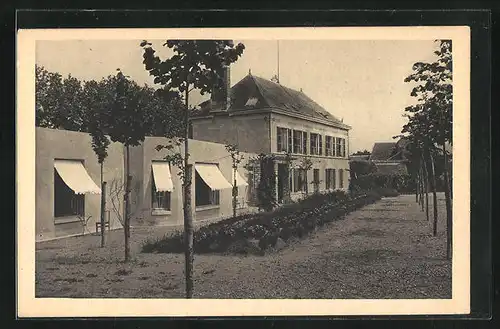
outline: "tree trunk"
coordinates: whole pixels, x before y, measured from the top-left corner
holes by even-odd
[[[184,221],[185,259],[185,269],[186,291],[186,298],[192,298],[193,294],[193,271],[194,251],[193,247],[194,231],[192,214],[191,197],[192,171],[189,165],[189,120],[189,87],[186,82],[185,101],[185,115],[184,119],[185,123],[184,150],[184,180],[183,199],[184,205],[183,209]]]
[[[290,202],[291,204],[291,187],[290,180],[292,179],[291,174],[292,174],[289,163],[288,165],[287,163],[286,170],[285,178],[284,191],[285,203],[289,204]]]
[[[236,181],[236,177],[237,169],[235,165],[232,166],[234,166],[233,170],[234,176],[232,191],[232,202],[233,214],[233,218],[236,217],[237,213],[237,201],[238,189]]]
[[[447,247],[446,251],[447,259],[452,259],[452,224],[453,226],[452,217],[451,201],[450,192],[448,168],[448,159],[444,144],[443,144],[444,164],[444,181],[446,212],[447,236]]]
[[[100,215],[101,233],[101,247],[105,247],[105,219],[106,199],[106,182],[103,181],[103,164],[101,161],[100,166],[100,170],[101,190],[101,211]]]
[[[130,240],[129,242],[130,234],[130,216],[131,212],[130,205],[130,198],[131,182],[132,178],[130,174],[130,158],[129,145],[126,145],[126,184],[124,200],[125,202],[124,227],[125,247],[125,262],[128,262],[130,259]]]
[[[425,165],[425,159],[423,159],[423,167],[422,165],[423,171],[423,186],[425,194],[425,204],[426,220],[429,221],[429,204],[428,199],[429,201],[428,188],[428,174],[427,169]]]
[[[419,203],[419,171],[417,170],[416,169],[414,178],[415,180],[415,201],[418,205]]]
[[[425,165],[423,164],[420,169],[420,199],[421,211],[423,211],[425,210],[424,193],[425,190],[424,189],[425,184],[424,183],[425,179],[423,167]]]
[[[418,171],[418,183],[419,197],[418,202],[419,206],[422,206],[423,202],[423,195],[422,178],[422,164],[420,164]]]
[[[308,172],[307,170],[303,171],[306,173],[304,173],[305,189],[305,195],[308,196],[308,190],[309,192],[308,183]]]
[[[448,178],[448,182],[450,197],[451,201],[453,198],[453,183],[452,185],[453,179],[452,180],[453,173],[452,169],[452,164],[453,160],[449,161],[447,169]]]
[[[437,226],[438,216],[437,201],[436,184],[435,171],[434,160],[432,154],[428,149],[427,151],[430,168],[430,187],[432,191],[433,195],[433,236],[437,236]]]
[[[419,164],[418,173],[417,171],[418,178],[417,182],[418,188],[418,205],[421,206],[422,206],[423,201],[423,197],[422,178],[422,164]]]

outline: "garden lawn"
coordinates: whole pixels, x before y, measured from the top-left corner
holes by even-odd
[[[415,202],[414,194],[384,199],[347,215],[345,219],[328,223],[304,239],[293,241],[286,249],[263,256],[207,255],[195,255],[194,266],[194,298],[364,298],[451,298],[451,262],[445,259],[446,244],[444,195],[439,194],[438,201],[439,216],[438,237],[431,237],[431,224]],[[167,227],[151,227],[131,230],[131,247],[133,259],[129,264],[123,264],[123,231],[112,231],[108,236],[108,246],[103,249],[99,247],[100,236],[77,237],[38,243],[36,247],[36,297],[69,297],[174,298],[184,298],[184,256],[180,254],[162,254],[140,253],[141,243],[148,238],[160,237],[175,229]]]

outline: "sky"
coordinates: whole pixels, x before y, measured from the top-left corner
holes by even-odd
[[[405,107],[416,101],[410,95],[412,85],[404,82],[404,78],[411,74],[413,63],[420,61],[435,61],[433,52],[437,45],[433,40],[375,40],[310,40],[280,40],[279,45],[279,78],[281,84],[296,90],[302,89],[307,95],[334,115],[352,127],[350,134],[350,151],[371,150],[374,142],[393,141],[392,137],[399,134],[407,119],[403,117]],[[153,79],[144,68],[140,40],[65,40],[63,41],[37,41],[36,50],[36,63],[53,72],[57,72],[65,76],[69,74],[82,80],[98,80],[109,75],[115,75],[118,68],[126,75],[140,84],[154,85]],[[245,49],[241,58],[231,66],[231,80],[232,86],[249,73],[269,79],[278,72],[278,40],[234,40],[245,44]],[[164,41],[150,41],[160,57],[164,59],[172,55],[170,49],[162,46]],[[192,102],[200,102],[207,98],[199,95],[189,95]]]

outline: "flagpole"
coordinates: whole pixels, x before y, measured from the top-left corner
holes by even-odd
[[[279,84],[280,69],[279,64],[280,66],[279,57],[279,40],[277,40],[277,81]]]

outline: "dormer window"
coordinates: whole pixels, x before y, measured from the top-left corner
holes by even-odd
[[[253,98],[249,98],[245,104],[246,107],[253,107],[257,104],[258,100],[257,98],[251,97]]]

